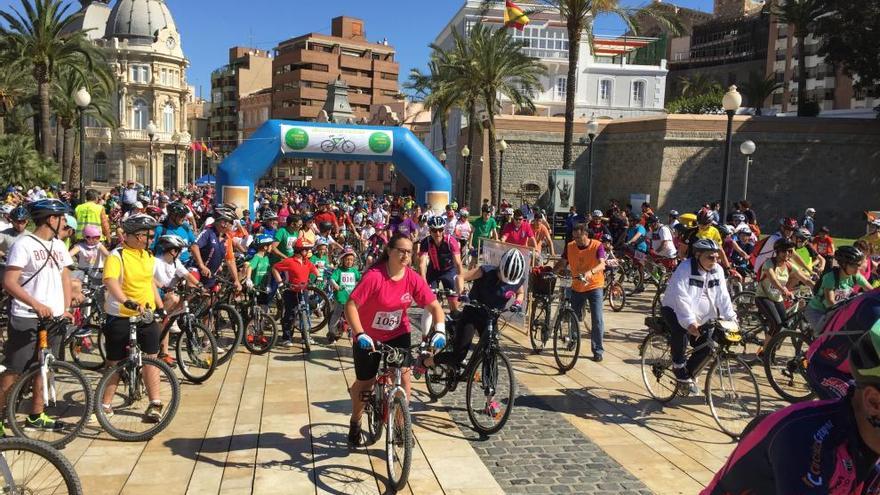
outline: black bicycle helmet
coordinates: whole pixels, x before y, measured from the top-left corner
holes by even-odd
[[[29,216],[28,210],[23,206],[17,206],[10,212],[9,216],[10,220],[15,221],[19,221],[19,222],[27,220]]]
[[[800,228],[794,232],[794,237],[799,240],[808,240],[812,238],[812,235],[808,229],[801,227],[803,228]]]
[[[865,258],[865,254],[860,250],[852,246],[843,246],[838,248],[834,256],[836,261],[841,265],[848,264],[857,265],[862,263]]]
[[[187,244],[185,240],[179,236],[175,235],[164,235],[160,236],[157,242],[163,251],[166,251],[170,249],[178,249],[182,250],[186,248]]]
[[[649,215],[646,220],[646,224],[649,226],[659,223],[659,219],[658,217],[654,215]]]
[[[692,249],[695,254],[701,252],[712,251],[714,252],[719,251],[719,247],[715,241],[711,239],[699,239],[692,245]]]
[[[171,202],[167,207],[167,211],[169,216],[183,216],[187,215],[189,211],[187,207],[183,203],[179,202]]]
[[[732,234],[732,230],[726,225],[721,224],[723,225],[717,225],[716,228],[721,236],[722,238],[726,238]]]
[[[263,222],[277,219],[278,217],[277,213],[273,210],[267,209],[262,214],[262,218]]]
[[[68,205],[62,201],[57,199],[43,199],[27,204],[27,210],[31,219],[36,220],[51,216],[62,216],[69,213],[70,209]]]
[[[123,231],[127,234],[134,234],[138,232],[153,230],[158,226],[158,222],[152,216],[144,214],[136,214],[123,221],[122,225]]]
[[[332,230],[333,226],[333,223],[328,221],[323,221],[318,224],[319,231],[324,232]]]

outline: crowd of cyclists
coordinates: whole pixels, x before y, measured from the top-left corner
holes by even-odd
[[[827,227],[817,227],[815,210],[808,208],[801,219],[782,217],[777,231],[765,236],[748,202],[738,202],[724,220],[718,203],[708,203],[692,212],[659,214],[647,202],[637,210],[612,200],[607,210],[581,214],[573,207],[564,220],[563,242],[555,244],[548,215],[536,206],[483,203],[476,216],[454,201],[439,212],[409,196],[353,192],[334,193],[303,188],[257,190],[251,205],[222,204],[211,187],[150,193],[135,183],[104,193],[88,189],[79,199],[58,191],[10,187],[1,208],[0,251],[6,260],[2,286],[8,301],[0,405],[23,373],[38,361],[38,328],[45,319],[66,318],[76,336],[92,338],[84,323],[97,320],[103,368],[108,369],[130,356],[130,330],[136,326],[137,344],[144,357],[162,365],[143,367],[144,401],[140,419],[149,425],[169,421],[173,414],[159,390],[163,366],[188,368],[168,351],[184,320],[173,320],[200,296],[207,306],[225,302],[241,321],[227,346],[221,332],[215,332],[217,361],[228,359],[239,342],[266,353],[277,339],[254,324],[256,312],[280,314],[280,348],[317,345],[309,322],[315,315],[327,325],[326,344],[350,338],[356,378],[350,389],[352,405],[348,442],[357,447],[370,440],[361,419],[385,362],[379,349],[417,350],[412,365],[431,376],[456,376],[465,365],[474,335],[481,336],[502,310],[523,312],[525,282],[551,272],[572,278],[567,294],[575,315],[590,335],[593,361],[603,361],[604,305],[611,282],[631,284],[630,296],[656,284],[657,320],[668,334],[668,367],[678,394],[698,394],[696,374],[709,351],[706,329],[715,321],[739,322],[752,310],[762,325],[756,357],[760,360],[774,337],[792,326],[792,306],[801,296],[807,350],[797,370],[820,401],[806,401],[751,420],[731,458],[704,493],[868,493],[878,483],[873,464],[880,449],[880,305],[880,220],[870,219],[868,234],[851,245],[836,246]],[[24,425],[32,431],[61,432],[71,426],[47,413],[41,401],[33,399]],[[96,413],[106,420],[114,416],[114,396],[121,374],[95,398]],[[509,244],[496,264],[479,263],[486,238]],[[487,388],[480,414],[505,418],[495,393]],[[422,341],[413,343],[410,307],[423,308]],[[85,310],[100,298],[102,318],[92,320]],[[409,397],[412,375],[402,374],[402,391]],[[59,347],[68,335],[52,334],[51,346]],[[749,306],[737,303],[733,296],[749,292]]]

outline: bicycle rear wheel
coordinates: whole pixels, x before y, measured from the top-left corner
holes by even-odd
[[[763,345],[766,326],[764,320],[755,303],[755,293],[750,291],[743,291],[733,297],[731,301],[737,315],[739,327],[743,335],[743,353],[747,352],[749,344],[757,348]]]
[[[549,311],[549,305],[547,301],[543,299],[536,299],[532,308],[532,316],[529,328],[529,335],[531,346],[535,354],[540,354],[545,348],[550,333],[546,322]]]
[[[714,419],[723,432],[734,438],[738,438],[750,422],[761,413],[761,397],[757,381],[748,364],[737,356],[729,355],[719,355],[713,362],[708,371],[705,387],[705,393]]]
[[[448,392],[450,388],[450,380],[455,379],[455,373],[449,365],[439,364],[431,368],[428,368],[425,374],[426,388],[432,400],[436,400],[445,396]]]
[[[495,351],[487,354],[482,353],[473,359],[477,360],[468,369],[473,371],[468,372],[466,392],[466,403],[468,415],[471,423],[475,430],[484,435],[492,434],[500,430],[506,424],[515,402],[516,388],[513,369],[508,359],[503,353]]]
[[[626,302],[626,295],[622,285],[619,282],[613,281],[607,286],[609,305],[614,312],[619,312],[624,309]]]
[[[657,290],[652,301],[651,314],[652,317],[657,318],[661,317],[662,297],[666,289],[666,285],[661,285]]]
[[[105,361],[105,354],[103,346],[103,336],[100,326],[90,323],[82,326],[83,329],[89,329],[91,334],[81,337],[71,337],[68,346],[69,353],[71,358],[76,365],[85,370],[96,371],[104,367]]]
[[[106,371],[99,381],[95,391],[95,411],[98,421],[108,434],[117,439],[125,441],[140,441],[149,440],[168,426],[173,419],[178,409],[180,397],[180,387],[178,379],[166,363],[152,358],[143,357],[143,366],[137,370],[129,360],[123,361]],[[157,395],[163,405],[158,422],[148,422],[144,416],[150,401],[145,383],[145,373],[158,376]],[[104,395],[109,395],[110,412],[105,409]]]
[[[274,319],[261,309],[254,310],[254,317],[249,320],[245,327],[245,335],[243,341],[245,348],[250,352],[257,355],[262,355],[269,351],[275,345],[278,334],[278,327],[277,323]]]
[[[764,352],[764,367],[767,378],[772,388],[785,400],[791,403],[799,402],[813,398],[814,394],[806,378],[807,352],[809,345],[799,331],[783,330],[772,338]]]
[[[386,438],[386,467],[390,485],[394,491],[402,491],[407,482],[412,460],[413,439],[411,417],[406,400],[403,393],[398,393],[390,400]]]
[[[71,463],[57,450],[41,442],[25,438],[2,438],[0,442],[0,493],[31,494],[82,495],[83,491],[78,476]]]
[[[312,333],[319,331],[327,325],[332,310],[332,306],[329,298],[325,292],[319,288],[314,286],[309,286],[307,293],[309,298],[309,305],[310,313],[309,317],[311,326],[309,332]]]
[[[217,366],[222,365],[232,358],[241,342],[244,327],[241,316],[233,306],[226,304],[217,304],[209,312],[204,326],[212,332],[216,341],[217,349]]]
[[[581,339],[580,328],[577,316],[572,310],[562,310],[558,316],[553,332],[553,348],[554,358],[561,374],[563,374],[570,370],[575,366],[578,359],[581,343]]]
[[[185,378],[194,383],[202,383],[212,376],[216,368],[218,359],[217,344],[213,335],[205,327],[198,323],[193,322],[185,326],[175,340],[175,353],[179,369]]]
[[[92,411],[92,397],[90,383],[83,373],[74,365],[63,361],[53,361],[49,364],[48,375],[49,384],[54,387],[54,401],[52,400],[53,392],[49,388],[49,402],[43,405],[42,410],[45,414],[57,422],[63,423],[64,427],[57,430],[38,428],[27,423],[28,417],[35,409],[40,409],[34,402],[43,403],[40,366],[35,364],[16,381],[7,399],[7,419],[10,427],[16,436],[38,440],[56,448],[61,448],[75,439],[85,426]]]
[[[640,347],[640,361],[642,378],[648,392],[655,400],[665,403],[675,397],[677,389],[677,381],[672,369],[671,347],[669,341],[669,335],[665,332],[652,331],[645,338]]]

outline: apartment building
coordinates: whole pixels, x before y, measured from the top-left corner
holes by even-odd
[[[236,46],[229,49],[229,63],[213,71],[211,77],[212,113],[210,123],[210,138],[213,150],[224,157],[239,145],[239,102],[241,98],[271,87],[272,81],[272,56],[269,51],[246,47]]]
[[[371,42],[367,40],[364,21],[355,18],[342,16],[332,19],[331,34],[310,33],[284,41],[275,48],[275,55],[272,65],[272,118],[299,120],[314,120],[325,103],[328,83],[340,78],[349,86],[349,101],[356,119],[369,119],[371,105],[393,102],[399,93],[399,66],[395,59],[395,49],[386,42]]]

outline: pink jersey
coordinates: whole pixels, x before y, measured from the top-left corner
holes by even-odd
[[[522,246],[526,246],[529,238],[535,238],[534,233],[530,225],[526,221],[521,221],[519,229],[516,229],[515,222],[510,222],[504,226],[501,236],[503,237],[507,234],[506,242]]]
[[[357,305],[361,323],[368,336],[379,342],[386,342],[411,331],[407,312],[413,301],[422,308],[437,299],[425,280],[412,269],[407,266],[403,279],[394,281],[388,276],[385,263],[367,270],[359,284],[355,288],[350,297]]]

